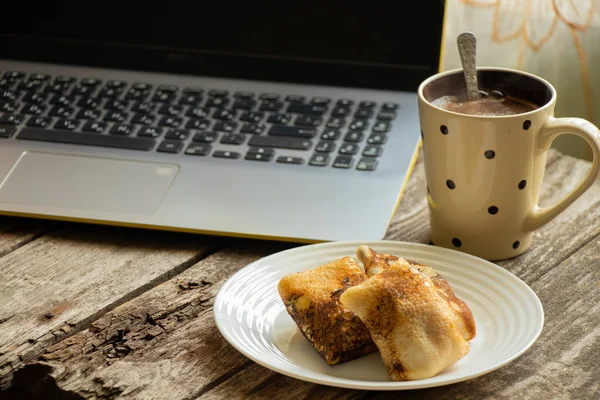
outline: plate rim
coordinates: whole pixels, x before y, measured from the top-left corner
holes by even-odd
[[[303,245],[273,253],[253,261],[247,264],[228,277],[218,290],[214,298],[213,307],[213,317],[218,330],[230,345],[247,358],[266,368],[282,375],[307,382],[328,386],[348,389],[363,390],[388,391],[421,389],[448,385],[473,379],[497,370],[515,360],[525,353],[538,339],[544,329],[545,319],[543,304],[533,289],[514,273],[488,260],[460,251],[430,244],[392,240],[379,240],[375,241],[343,241],[327,242]],[[219,320],[216,306],[228,285],[236,276],[240,275],[247,269],[276,257],[317,249],[338,246],[355,246],[366,245],[371,247],[381,245],[406,246],[418,249],[428,249],[435,248],[435,251],[469,259],[474,262],[488,264],[527,292],[533,301],[536,310],[539,314],[540,322],[530,340],[517,352],[504,360],[489,367],[467,375],[437,382],[427,382],[423,380],[401,381],[389,381],[383,382],[355,380],[346,378],[332,377],[331,380],[307,376],[283,369],[269,364],[247,352],[243,347],[239,346],[224,328]]]

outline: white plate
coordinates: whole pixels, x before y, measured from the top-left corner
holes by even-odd
[[[488,261],[455,250],[421,244],[387,241],[374,242],[331,242],[295,248],[271,255],[248,265],[230,277],[217,293],[214,306],[215,321],[222,335],[242,354],[261,365],[283,374],[306,381],[345,388],[375,390],[393,390],[414,389],[438,386],[466,380],[488,373],[499,368],[518,357],[532,345],[541,332],[544,320],[543,308],[538,298],[531,288],[513,274]],[[362,244],[368,245],[378,252],[395,255],[431,266],[448,281],[458,297],[467,303],[474,315],[477,331],[476,337],[470,342],[470,351],[463,359],[431,378],[414,381],[395,382],[390,379],[379,352],[332,367],[326,364],[299,331],[284,307],[277,290],[277,284],[284,275],[316,267],[344,256],[355,256],[356,248]]]

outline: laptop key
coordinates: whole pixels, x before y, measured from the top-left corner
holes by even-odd
[[[257,123],[261,121],[264,117],[264,113],[262,112],[254,112],[247,111],[243,112],[239,119],[241,120],[239,121],[252,122]]]
[[[373,125],[372,130],[373,132],[382,133],[388,132],[391,128],[391,124],[388,122],[382,121],[378,121]]]
[[[40,73],[34,73],[30,75],[29,79],[31,80],[42,81],[46,81],[50,80],[50,76],[46,74]]]
[[[65,84],[70,84],[74,82],[75,82],[76,78],[71,76],[60,75],[62,76],[58,76],[54,79],[54,83]]]
[[[236,98],[243,99],[251,99],[255,96],[254,92],[248,91],[238,91],[234,93],[234,97]]]
[[[17,136],[17,139],[64,143],[95,146],[148,151],[155,147],[155,139],[133,137],[101,135],[84,133],[80,133],[69,131],[63,131],[34,128],[23,128]]]
[[[292,115],[288,113],[273,113],[275,114],[271,114],[267,120],[267,122],[275,124],[283,124],[281,125],[287,124],[291,121],[292,117]]]
[[[17,86],[19,90],[28,91],[36,91],[43,86],[43,82],[42,81],[34,80],[25,80],[27,81],[23,81]]]
[[[373,133],[375,134],[371,134],[367,140],[368,145],[369,144],[383,144],[387,141],[387,137],[385,134],[381,133]]]
[[[332,111],[332,116],[335,117],[343,117],[347,116],[351,113],[351,109],[348,107],[335,107]]]
[[[154,124],[155,120],[155,116],[151,114],[134,114],[130,121],[132,124],[141,125],[150,125]]]
[[[193,155],[204,156],[210,153],[212,147],[210,144],[206,143],[196,144],[197,143],[193,143],[189,145],[188,146],[185,151],[185,154],[189,155]]]
[[[297,95],[291,94],[292,95],[287,95],[285,99],[286,101],[296,103],[302,103],[306,101],[306,97],[301,95]]]
[[[247,136],[240,134],[231,133],[227,133],[222,136],[220,143],[225,144],[229,144],[238,145],[243,144]]]
[[[0,125],[0,138],[9,138],[13,135],[16,130],[16,127],[10,126],[4,126]]]
[[[28,120],[26,125],[32,127],[37,127],[44,128],[50,125],[52,121],[52,117],[47,117],[31,116]]]
[[[241,157],[241,154],[237,152],[229,151],[217,151],[213,152],[213,157],[223,158],[232,159],[237,159]]]
[[[327,129],[329,130],[325,130],[321,136],[321,139],[326,140],[337,140],[341,136],[341,132],[339,130],[333,129]]]
[[[379,146],[371,145],[366,145],[362,153],[363,156],[370,157],[377,157],[382,154],[383,150],[383,148]]]
[[[145,82],[137,82],[133,84],[132,83],[131,89],[145,92],[149,92],[152,88],[152,84]]]
[[[218,109],[213,112],[212,117],[215,119],[228,121],[233,119],[236,117],[237,113],[236,111],[225,110],[221,109]]]
[[[276,101],[263,101],[260,106],[259,109],[262,111],[268,111],[273,112],[278,111],[282,109],[284,105],[282,102]]]
[[[98,97],[103,98],[116,98],[120,96],[124,88],[120,87],[113,87],[105,86],[100,89],[100,90],[98,94]]]
[[[77,106],[84,108],[97,108],[100,104],[100,100],[96,98],[92,97],[83,97],[77,102]]]
[[[180,99],[179,102],[180,105],[198,105],[203,100],[203,96],[199,93],[184,93]]]
[[[3,74],[3,78],[4,78],[12,80],[16,80],[21,79],[25,77],[25,73],[18,71],[8,71]]]
[[[66,92],[70,88],[71,84],[61,83],[52,83],[48,85],[44,88],[44,92],[49,93],[62,93]]]
[[[353,161],[353,157],[351,156],[337,156],[334,161],[332,165],[335,168],[342,168],[347,169],[352,167]]]
[[[0,101],[3,101],[8,102],[17,100],[19,96],[19,93],[15,91],[7,90],[3,90],[5,91],[0,92]]]
[[[197,118],[204,118],[208,117],[208,110],[204,108],[198,107],[190,107],[186,114],[187,116]]]
[[[309,163],[309,165],[322,167],[327,165],[329,162],[329,156],[325,154],[315,154],[310,158]]]
[[[166,139],[177,140],[181,141],[185,140],[189,137],[191,133],[189,130],[185,129],[170,129],[165,136]]]
[[[238,123],[234,121],[219,121],[221,122],[217,122],[214,126],[213,129],[217,131],[232,132],[236,130],[238,126]]]
[[[174,100],[176,96],[176,92],[172,91],[165,91],[157,89],[157,90],[152,98],[153,103],[154,102],[165,103],[169,103],[173,101]]]
[[[135,88],[131,88],[125,95],[125,99],[130,100],[135,100],[140,101],[144,100],[148,97],[149,93],[149,91],[136,89]]]
[[[128,136],[133,134],[135,129],[135,127],[131,125],[123,124],[116,124],[110,129],[110,133],[115,135],[119,135]]]
[[[265,125],[261,124],[250,123],[246,123],[244,124],[243,124],[240,130],[241,133],[246,133],[250,134],[259,135],[265,130]]]
[[[263,93],[258,97],[262,100],[267,101],[275,101],[279,100],[281,96],[279,94],[275,93]]]
[[[315,105],[326,105],[330,103],[331,101],[331,99],[326,97],[314,97],[311,101],[312,104]]]
[[[399,104],[390,102],[387,102],[382,105],[382,110],[390,111],[394,111],[399,108]]]
[[[377,104],[373,101],[361,101],[359,104],[359,108],[366,109],[371,109],[375,107],[376,105]]]
[[[309,114],[316,115],[320,115],[324,114],[327,110],[327,106],[307,104],[301,104],[293,103],[288,106],[286,111],[292,113]]]
[[[27,114],[40,115],[44,113],[46,109],[46,106],[38,104],[27,104],[22,108],[21,113],[23,114]]]
[[[137,136],[144,137],[150,137],[155,138],[159,137],[163,134],[164,130],[163,128],[155,127],[143,127],[138,131]]]
[[[94,120],[98,119],[101,116],[102,112],[96,109],[82,109],[76,114],[77,118],[79,118],[89,120]]]
[[[17,102],[0,102],[0,111],[11,113],[15,112],[19,107],[21,105]]]
[[[190,118],[186,125],[186,128],[190,129],[205,130],[209,129],[210,126],[212,122],[208,119],[204,119]]]
[[[294,164],[302,164],[304,163],[304,159],[300,157],[284,156],[279,156],[276,161],[279,163]]]
[[[180,127],[184,120],[180,117],[172,117],[164,116],[159,120],[158,124],[161,126],[167,127],[176,128]]]
[[[75,119],[60,119],[54,124],[54,128],[57,129],[67,130],[71,131],[76,129],[80,124],[80,121]]]
[[[358,145],[357,145],[353,143],[345,143],[340,147],[339,152],[340,154],[351,155],[356,154],[358,150]]]
[[[292,126],[277,125],[273,125],[269,130],[268,134],[274,136],[282,136],[303,137],[312,138],[317,134],[317,130],[315,129]]]
[[[349,126],[350,131],[351,130],[363,130],[367,128],[369,124],[368,123],[367,121],[361,120],[353,120]]]
[[[274,156],[274,152],[267,153],[249,152],[245,155],[245,160],[259,161],[268,162],[272,160]]]
[[[82,131],[87,132],[100,133],[104,132],[104,131],[108,125],[106,122],[100,121],[88,121],[82,126]]]
[[[179,153],[182,149],[184,144],[182,142],[178,141],[164,140],[159,145],[157,149],[157,152],[171,153]]]
[[[108,99],[104,105],[104,108],[108,110],[124,111],[128,106],[130,102],[126,101],[113,99]]]
[[[359,119],[367,119],[372,117],[373,115],[373,110],[371,109],[359,109],[355,112],[354,117],[354,118]]]
[[[349,131],[344,137],[344,141],[351,142],[358,142],[362,141],[364,136],[362,131]]]
[[[176,116],[180,115],[183,111],[183,106],[179,105],[168,104],[164,104],[159,108],[158,113],[160,114],[172,116]]]
[[[333,142],[321,141],[323,142],[319,142],[315,148],[315,151],[321,153],[327,153],[331,152],[335,150],[335,145]]]
[[[342,128],[345,126],[346,122],[347,121],[343,118],[331,118],[327,121],[326,126],[328,128],[334,128],[334,129],[338,128]]]
[[[80,80],[80,84],[84,86],[94,87],[100,85],[102,81],[96,78],[91,78],[87,77],[89,78],[84,78]]]
[[[225,97],[228,95],[228,91],[223,89],[212,89],[208,92],[209,96],[216,97]]]
[[[22,101],[26,103],[35,104],[41,104],[45,102],[47,98],[47,95],[43,93],[32,92],[28,92],[23,96]]]
[[[255,100],[251,99],[238,99],[233,103],[232,108],[235,109],[239,109],[250,110],[255,107],[257,103]]]
[[[117,88],[121,89],[125,87],[127,85],[126,82],[117,80],[110,80],[106,82],[106,87],[111,88]]]
[[[350,99],[339,99],[336,103],[337,106],[343,108],[347,108],[351,107],[354,103],[354,101]]]
[[[396,118],[396,113],[394,112],[379,112],[376,118],[379,120],[386,121],[390,121]]]
[[[9,79],[3,78],[1,78],[0,81],[0,89],[5,90],[10,89],[15,83],[15,81]]]
[[[318,126],[324,121],[320,118],[315,116],[309,115],[301,115],[296,118],[295,123],[296,126]]]
[[[214,132],[200,132],[195,135],[192,140],[195,142],[200,142],[209,143],[214,142],[216,141],[218,137],[218,133]]]
[[[225,107],[229,104],[230,100],[226,98],[222,97],[212,97],[208,99],[206,103],[206,107],[224,108]]]
[[[129,114],[125,112],[119,111],[108,111],[104,116],[104,121],[116,122],[120,123],[124,122],[129,118]]]
[[[16,114],[3,114],[0,118],[0,124],[13,125],[18,125],[22,123],[24,119],[24,117],[20,115]]]
[[[146,102],[138,102],[133,105],[131,110],[134,112],[139,113],[145,113],[145,114],[153,112],[156,107],[156,103]]]
[[[75,85],[71,91],[72,96],[73,95],[90,95],[94,92],[96,88],[93,86],[84,86],[84,85],[80,83]]]
[[[311,148],[313,144],[312,140],[287,137],[259,136],[252,136],[247,144],[250,146],[264,147],[277,148],[281,148],[299,150],[307,150]]]
[[[371,171],[375,170],[377,166],[377,162],[375,159],[365,158],[361,158],[357,165],[356,169],[358,170],[367,171]]]
[[[74,113],[75,109],[73,107],[61,106],[54,106],[49,110],[48,115],[53,116],[61,117],[65,117],[65,118],[70,116]]]
[[[75,96],[59,94],[55,94],[50,100],[50,104],[64,106],[70,106],[75,103],[76,99],[76,97]]]

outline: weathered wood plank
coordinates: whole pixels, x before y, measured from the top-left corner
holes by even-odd
[[[57,225],[57,222],[33,220],[22,218],[0,216],[0,258],[14,250],[32,241],[48,232]],[[0,269],[3,263],[0,260]]]
[[[162,284],[111,311],[93,323],[91,327],[48,348],[39,359],[54,368],[52,375],[55,381],[62,390],[87,398],[97,398],[119,394],[121,398],[160,399],[180,399],[193,397],[201,392],[208,386],[225,379],[252,363],[243,356],[232,349],[215,327],[212,311],[213,298],[221,285],[233,272],[264,255],[295,246],[294,244],[259,242],[247,240],[237,242],[237,246],[222,250],[208,257],[169,281]],[[26,376],[34,367],[30,365],[19,372],[17,376]]]
[[[3,278],[0,282],[0,320],[4,321],[0,326],[0,386],[4,387],[9,383],[12,372],[26,361],[32,359],[48,346],[88,326],[107,311],[135,297],[150,288],[170,278],[206,256],[224,240],[211,237],[96,226],[82,226],[74,224],[39,238],[4,256],[1,260]]]

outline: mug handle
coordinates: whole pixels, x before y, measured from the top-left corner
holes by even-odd
[[[593,154],[593,162],[591,168],[586,177],[573,191],[560,201],[551,206],[541,208],[538,206],[531,212],[525,222],[525,229],[529,231],[536,230],[550,221],[562,212],[595,183],[600,174],[600,131],[595,125],[584,119],[571,117],[561,118],[550,117],[546,123],[541,128],[538,134],[537,145],[537,150],[547,151],[555,138],[562,134],[573,134],[581,137],[591,146]]]

